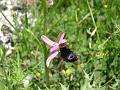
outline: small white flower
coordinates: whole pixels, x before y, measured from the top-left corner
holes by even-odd
[[[52,0],[48,0],[48,5],[49,7],[53,5],[54,3],[54,1]]]
[[[29,83],[34,77],[34,75],[32,74],[30,74],[26,76],[23,80],[23,82],[24,88],[28,88],[29,84]]]
[[[28,88],[29,84],[29,80],[23,80],[23,82],[24,88]]]

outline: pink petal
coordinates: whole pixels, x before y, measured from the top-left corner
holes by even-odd
[[[44,35],[42,35],[41,38],[44,42],[50,46],[53,46],[58,43],[54,42]]]
[[[48,57],[46,61],[46,66],[48,67],[51,61],[57,56],[58,52],[59,51],[53,51],[55,52],[51,52]]]
[[[50,48],[50,52],[53,52],[58,50],[59,48],[59,46],[57,45],[55,46],[54,46]]]
[[[58,42],[59,44],[63,42],[64,37],[66,33],[64,31],[59,37],[59,41]]]

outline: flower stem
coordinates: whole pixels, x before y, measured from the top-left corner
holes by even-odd
[[[44,53],[44,59],[45,71],[45,76],[46,82],[48,89],[50,87],[49,74],[49,70],[46,65],[46,62],[48,54],[47,49],[45,45],[43,45]]]
[[[46,61],[47,59],[48,53],[47,49],[45,45],[43,45],[44,54],[44,58],[45,70],[45,75],[47,87],[50,88],[49,74],[49,70],[46,65]],[[43,10],[44,14],[44,31],[46,34],[47,30],[47,15],[48,9],[47,4],[47,0],[42,0],[43,6],[44,12]]]

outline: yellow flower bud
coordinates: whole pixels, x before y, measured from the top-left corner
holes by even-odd
[[[105,3],[104,8],[108,8],[108,4],[107,6]]]
[[[69,76],[71,74],[71,70],[69,69],[70,68],[66,69],[66,76]]]
[[[38,78],[39,78],[41,74],[38,72],[36,74],[37,79]]]

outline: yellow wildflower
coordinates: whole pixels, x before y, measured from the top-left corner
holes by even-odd
[[[70,68],[66,69],[66,76],[69,76],[71,74],[71,70],[69,69]]]
[[[40,72],[37,72],[36,75],[37,79],[38,78],[41,76]]]
[[[107,6],[105,3],[104,8],[108,8],[108,4]]]

